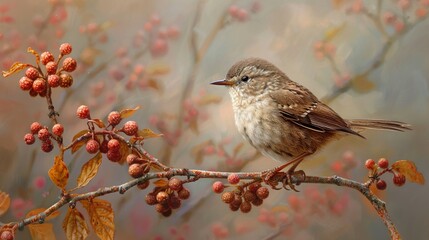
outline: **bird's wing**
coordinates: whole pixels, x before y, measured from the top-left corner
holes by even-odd
[[[345,120],[340,117],[336,112],[323,103],[319,101],[313,94],[303,87],[299,86],[288,86],[287,89],[278,90],[270,93],[271,98],[277,103],[279,112],[284,119],[300,126],[317,132],[336,131],[342,131],[363,137],[361,135],[351,129]]]

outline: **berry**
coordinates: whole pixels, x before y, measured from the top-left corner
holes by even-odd
[[[248,186],[249,191],[256,193],[257,189],[259,189],[261,186],[260,182],[255,182],[251,184]]]
[[[236,204],[231,203],[229,204],[230,210],[236,212],[234,211],[239,211],[237,210],[241,208],[240,207],[241,203],[240,205],[236,205]]]
[[[169,196],[165,191],[161,191],[159,192],[158,192],[156,196],[156,201],[157,199],[158,203],[167,203],[168,199],[169,201]]]
[[[93,154],[98,152],[100,146],[98,141],[94,139],[90,139],[86,144],[86,149],[88,153]]]
[[[185,200],[189,198],[190,197],[190,193],[189,190],[185,189],[187,188],[183,188],[179,191],[178,192],[178,197],[183,200]]]
[[[154,193],[148,193],[145,198],[146,203],[149,205],[154,205],[158,203],[156,197]]]
[[[130,176],[134,178],[138,178],[142,176],[143,176],[144,172],[144,166],[141,164],[133,164],[129,166],[128,172]]]
[[[256,199],[252,201],[252,203],[254,206],[258,206],[262,205],[263,201],[262,199],[258,198],[256,198]]]
[[[265,187],[260,187],[256,192],[256,196],[261,199],[266,199],[269,195],[269,190]]]
[[[380,190],[385,190],[387,187],[387,185],[385,181],[383,180],[377,180],[376,185],[377,189]]]
[[[49,139],[50,134],[48,130],[45,128],[43,128],[39,130],[38,133],[38,137],[41,141],[45,141]]]
[[[31,97],[35,97],[39,94],[35,91],[34,91],[33,87],[32,89],[30,89],[29,94]]]
[[[60,86],[60,77],[57,75],[49,75],[48,78],[48,85],[53,88],[55,88],[59,86]]]
[[[168,51],[169,47],[168,46],[167,41],[161,38],[156,38],[158,39],[155,39],[150,48],[150,52],[153,57],[159,57],[165,55]]]
[[[31,67],[27,69],[25,73],[25,76],[31,79],[31,80],[35,80],[39,77],[39,73],[37,69],[33,67]]]
[[[108,146],[109,151],[119,151],[120,149],[120,142],[116,139],[110,139],[108,142],[107,146]]]
[[[107,153],[108,151],[108,142],[107,140],[103,140],[101,144],[100,145],[100,152],[103,153]]]
[[[172,212],[172,209],[168,208],[170,209],[168,209],[165,211],[161,213],[164,217],[168,217],[171,216]]]
[[[54,56],[49,52],[43,52],[40,56],[41,61],[43,65],[45,65],[49,62],[54,61]]]
[[[172,195],[173,196],[170,196],[168,203],[171,209],[176,209],[180,208],[181,204],[181,200],[176,196]]]
[[[122,130],[123,130],[123,131],[126,135],[131,136],[135,135],[138,131],[138,126],[136,122],[134,121],[129,121],[125,123]]]
[[[215,193],[222,193],[224,189],[224,184],[222,182],[218,181],[217,181],[213,183],[212,188]]]
[[[28,133],[24,136],[24,140],[26,144],[30,145],[34,143],[35,142],[35,138],[33,134],[29,133]]]
[[[121,160],[122,156],[120,152],[118,151],[114,151],[108,150],[107,153],[107,157],[110,161],[115,162],[117,162]]]
[[[145,181],[143,182],[138,184],[137,187],[141,190],[143,190],[147,188],[150,184],[150,182],[149,181]]]
[[[141,161],[139,161],[139,159],[137,155],[133,154],[128,154],[130,155],[127,155],[126,161],[128,165],[131,165],[137,163],[141,163]]]
[[[240,206],[240,208],[241,212],[246,213],[250,212],[252,207],[252,205],[248,202],[244,201]]]
[[[71,53],[72,52],[72,48],[71,44],[67,43],[64,43],[60,45],[59,50],[61,55],[67,55]]]
[[[233,173],[229,175],[227,179],[230,184],[235,184],[239,183],[240,179],[238,175],[234,173]]]
[[[72,72],[76,69],[77,65],[77,63],[75,59],[69,57],[65,59],[64,59],[62,67],[62,69],[68,72]]]
[[[385,158],[380,158],[378,162],[378,166],[383,169],[384,169],[388,168],[389,164],[388,160]]]
[[[33,122],[30,127],[30,132],[33,134],[37,134],[39,131],[40,130],[42,129],[42,125],[41,124],[37,122]]]
[[[244,200],[248,202],[251,202],[257,198],[256,194],[253,192],[249,191],[245,191],[243,195]]]
[[[234,193],[229,191],[230,192],[224,192],[221,196],[222,201],[226,203],[231,203],[233,202],[235,198],[235,194]]]
[[[65,88],[70,88],[68,87],[72,86],[73,82],[73,78],[70,74],[66,73],[62,73],[60,76],[60,87]]]
[[[35,92],[40,93],[44,92],[46,89],[46,83],[44,79],[40,78],[36,79],[33,83],[32,88]]]
[[[42,151],[46,152],[50,152],[52,151],[54,146],[53,145],[51,141],[49,140],[47,141],[45,141],[43,142],[41,147]]]
[[[80,105],[82,106],[79,106],[76,112],[77,117],[81,119],[85,119],[90,118],[90,112],[89,107],[85,105]]]
[[[118,125],[121,121],[122,119],[120,113],[116,111],[111,111],[113,112],[110,112],[107,119],[110,125],[114,126]]]
[[[5,230],[1,232],[0,239],[3,240],[13,240],[14,238],[14,236],[12,232],[8,230]]]
[[[376,162],[372,159],[368,159],[367,161],[366,159],[365,166],[366,168],[370,170],[374,169],[375,163]]]
[[[167,212],[165,211],[171,210],[167,204],[165,204],[157,203],[155,206],[156,211],[160,213]]]
[[[397,186],[401,186],[405,184],[406,180],[406,179],[405,175],[404,175],[400,173],[395,173],[393,179],[393,183]]]
[[[31,89],[32,89],[33,85],[33,80],[29,79],[31,78],[26,77],[22,77],[19,81],[19,85],[20,87],[23,91],[27,91]]]
[[[244,200],[240,197],[236,196],[232,202],[229,204],[235,206],[237,209],[238,211],[238,209],[242,203],[243,201]]]
[[[52,128],[52,133],[58,136],[61,136],[62,135],[64,131],[64,127],[60,124],[55,124]]]
[[[46,69],[48,74],[55,74],[57,70],[58,66],[56,62],[50,61],[52,62],[48,62],[46,65]]]
[[[183,186],[182,185],[182,180],[181,180],[177,178],[171,178],[168,183],[169,188],[175,191],[179,191],[181,190]]]

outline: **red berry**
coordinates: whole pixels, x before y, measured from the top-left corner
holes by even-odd
[[[236,201],[233,202],[229,204],[230,210],[236,212],[234,211],[238,211],[239,208],[240,210],[240,206],[241,204],[238,205],[233,203]]]
[[[12,240],[14,239],[14,235],[11,231],[7,230],[5,230],[1,232],[0,239],[3,240]]]
[[[378,162],[378,166],[383,169],[384,169],[388,168],[389,164],[388,160],[385,158],[380,158]]]
[[[48,85],[53,88],[55,88],[59,86],[60,86],[60,77],[57,75],[49,75],[48,78]]]
[[[65,88],[70,88],[68,87],[72,86],[73,82],[73,78],[70,74],[66,73],[62,73],[60,76],[60,87]]]
[[[98,141],[94,139],[90,139],[86,144],[86,149],[88,153],[93,154],[98,152],[99,150],[100,145],[99,145]]]
[[[158,38],[154,40],[150,48],[150,52],[153,57],[159,57],[165,55],[168,51],[169,48],[168,45],[167,41],[161,38]]]
[[[254,206],[258,206],[262,205],[263,201],[262,199],[258,198],[256,198],[256,199],[252,201],[252,203]]]
[[[160,203],[165,203],[169,200],[169,196],[165,191],[161,191],[157,193],[156,198],[159,204]]]
[[[116,111],[111,111],[113,112],[110,112],[107,119],[110,125],[114,126],[118,125],[121,121],[122,119],[120,113]]]
[[[229,191],[230,192],[224,192],[221,196],[222,201],[226,203],[231,203],[233,202],[235,198],[235,194],[234,193]]]
[[[269,196],[269,192],[268,188],[264,187],[260,187],[256,192],[257,197],[261,199],[265,199]]]
[[[51,141],[49,140],[43,142],[41,147],[42,151],[46,152],[50,152],[52,151],[54,146],[53,145]]]
[[[212,188],[215,193],[222,193],[224,189],[224,184],[222,182],[218,181],[217,181],[213,183]]]
[[[249,190],[250,191],[256,193],[257,189],[259,189],[261,186],[260,182],[255,182],[253,183],[248,186]]]
[[[365,166],[366,168],[370,170],[374,169],[375,163],[376,162],[372,159],[368,159],[367,161],[366,159]]]
[[[40,59],[43,65],[45,65],[49,62],[54,61],[54,56],[49,52],[44,52],[40,55]]]
[[[62,135],[64,131],[64,127],[60,124],[55,124],[52,128],[52,133],[58,136],[61,136]]]
[[[34,91],[33,87],[32,89],[30,89],[29,94],[31,97],[35,97],[39,95],[38,94],[36,91]]]
[[[30,145],[34,143],[35,142],[35,138],[33,134],[29,133],[28,133],[24,136],[24,140],[26,144]]]
[[[67,55],[71,53],[72,52],[72,48],[71,44],[67,43],[62,43],[64,44],[61,44],[59,48],[60,54],[65,55]]]
[[[79,106],[76,113],[77,117],[81,119],[85,119],[90,118],[90,112],[89,107],[85,105],[80,105],[82,106]]]
[[[171,216],[172,212],[172,210],[173,209],[169,208],[167,209],[163,212],[161,214],[165,217],[167,217]]]
[[[163,204],[159,203],[155,205],[155,210],[160,213],[166,212],[170,210],[171,210],[167,204]]]
[[[35,80],[39,77],[39,73],[37,69],[33,67],[31,67],[27,69],[25,73],[25,76],[31,79],[31,80]]]
[[[252,207],[250,203],[245,201],[240,205],[240,208],[241,212],[246,213],[250,212]]]
[[[20,87],[23,91],[27,91],[31,89],[32,89],[33,85],[33,80],[29,79],[31,78],[26,77],[22,77],[19,81],[19,85]]]
[[[253,192],[249,191],[245,191],[243,195],[244,200],[248,202],[251,202],[257,198],[256,194]]]
[[[45,141],[49,139],[50,134],[48,130],[45,128],[43,128],[39,130],[38,133],[38,137],[41,141]]]
[[[58,66],[56,62],[52,61],[50,63],[49,61],[46,65],[46,69],[48,74],[55,74],[57,70]]]
[[[76,69],[77,65],[77,63],[75,59],[69,57],[65,59],[64,59],[62,67],[62,69],[68,72],[72,72]]]
[[[45,90],[46,92],[46,83],[44,79],[40,78],[36,79],[33,83],[32,88],[35,92],[40,93],[44,92]]]
[[[381,190],[385,190],[387,187],[387,185],[385,181],[383,180],[377,180],[376,185],[377,189]]]
[[[33,134],[37,134],[39,131],[40,130],[42,129],[42,125],[41,124],[37,122],[33,122],[30,127],[30,132]]]
[[[135,135],[138,131],[138,126],[136,122],[134,121],[129,121],[125,123],[123,127],[123,131],[126,135],[131,136]]]
[[[156,195],[154,193],[150,193],[146,195],[145,200],[148,205],[154,205],[158,203],[156,199]]]
[[[171,178],[168,183],[169,188],[175,191],[180,191],[182,189],[183,185],[182,180],[181,180],[177,178]]]
[[[176,196],[175,195],[171,195],[169,199],[168,204],[169,205],[171,209],[176,209],[180,208],[181,204],[181,200]]]
[[[234,173],[233,173],[229,175],[227,179],[230,184],[235,184],[239,183],[240,179],[238,175]]]
[[[183,200],[185,200],[189,198],[190,197],[190,193],[189,190],[185,189],[187,188],[183,188],[179,191],[178,192],[178,197]]]
[[[405,184],[406,180],[406,179],[405,175],[404,175],[400,173],[396,173],[395,171],[393,179],[393,183],[397,186],[401,186]]]
[[[108,151],[108,142],[107,140],[103,140],[100,146],[100,152],[103,153],[107,153]]]
[[[127,156],[126,161],[128,165],[131,165],[135,163],[140,163],[140,164],[143,162],[139,161],[139,160],[138,156],[134,154],[130,154],[128,155]]]
[[[122,156],[120,152],[118,151],[114,151],[108,150],[107,153],[107,157],[110,161],[115,162],[119,162],[121,160]]]
[[[120,149],[120,142],[116,139],[110,139],[108,142],[107,146],[108,146],[109,151],[119,151]]]
[[[142,176],[143,176],[144,172],[144,168],[143,164],[134,163],[136,164],[130,164],[128,171],[129,175],[134,178],[138,178]]]

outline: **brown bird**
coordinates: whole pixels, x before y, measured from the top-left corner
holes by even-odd
[[[266,172],[265,178],[266,182],[279,171],[288,166],[292,165],[287,172],[290,187],[295,190],[294,186],[290,184],[290,179],[299,163],[307,156],[314,153],[327,143],[344,135],[350,134],[365,138],[359,133],[365,129],[376,129],[401,131],[410,130],[410,125],[399,121],[358,119],[348,120],[344,119],[328,106],[319,101],[317,97],[306,88],[290,79],[287,75],[268,61],[257,58],[250,58],[238,62],[229,69],[225,79],[213,82],[210,84],[227,86],[231,97],[236,125],[240,133],[247,141],[264,155],[270,158],[287,163]]]

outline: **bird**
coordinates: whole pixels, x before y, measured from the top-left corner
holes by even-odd
[[[296,82],[292,81],[284,72],[268,61],[260,58],[247,58],[236,63],[228,70],[225,79],[215,81],[210,84],[225,86],[229,89],[229,94],[231,98],[236,127],[245,140],[265,156],[284,163],[284,164],[268,171],[264,172],[264,181],[268,182],[277,173],[286,167],[290,166],[287,172],[288,186],[297,192],[291,181],[291,177],[295,172],[296,167],[301,163],[304,158],[314,153],[333,140],[348,135],[353,135],[364,138],[361,134],[362,130],[371,129],[400,131],[411,130],[411,126],[405,122],[386,120],[352,119],[344,119],[326,104],[320,101],[310,90]],[[302,170],[297,172],[305,175]]]

